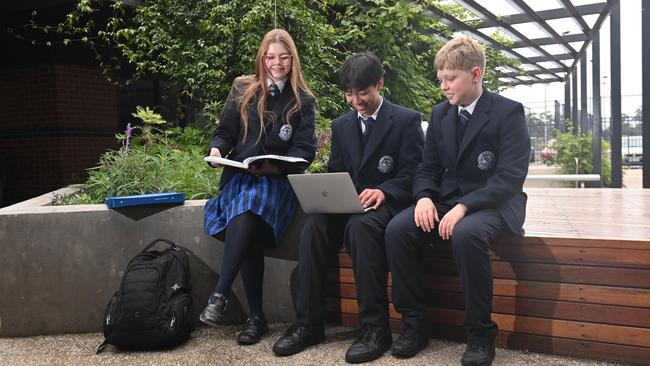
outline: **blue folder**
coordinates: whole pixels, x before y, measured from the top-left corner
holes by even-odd
[[[110,196],[105,198],[106,205],[110,208],[116,208],[133,206],[144,205],[167,204],[182,204],[185,200],[185,196],[183,192],[164,192],[160,193],[156,193],[139,195],[123,196]]]

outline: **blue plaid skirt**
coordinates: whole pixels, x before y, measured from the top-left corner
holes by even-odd
[[[221,188],[218,196],[207,201],[204,210],[204,222],[205,230],[208,235],[216,235],[225,230],[230,220],[239,215],[249,211],[258,215],[273,229],[275,240],[269,243],[270,247],[275,247],[275,243],[279,243],[289,224],[299,204],[286,176],[264,176],[258,177],[245,173],[237,173]]]

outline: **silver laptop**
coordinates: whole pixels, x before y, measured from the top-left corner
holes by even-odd
[[[303,174],[291,174],[287,176],[299,201],[304,212],[309,214],[316,213],[364,213],[374,208],[372,206],[368,208],[364,209],[360,203],[358,195],[348,172],[343,173],[325,173]]]

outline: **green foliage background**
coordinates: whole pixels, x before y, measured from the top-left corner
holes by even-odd
[[[120,80],[132,81],[153,76],[171,81],[184,104],[202,105],[207,121],[216,120],[235,77],[253,73],[255,56],[263,35],[273,28],[283,28],[293,36],[299,50],[304,75],[318,102],[317,126],[320,149],[310,171],[325,171],[329,152],[330,120],[350,109],[337,85],[338,69],[345,58],[355,52],[371,50],[382,60],[386,71],[384,95],[392,101],[419,111],[425,116],[444,96],[438,87],[433,62],[436,52],[454,32],[430,14],[428,8],[434,6],[461,19],[474,17],[465,8],[438,0],[401,1],[397,0],[147,0],[80,0],[60,24],[40,26],[36,12],[30,24],[32,30],[42,31],[44,40],[34,41],[53,46],[81,43],[90,47],[107,79],[116,83]],[[102,158],[97,168],[92,170],[81,194],[81,201],[95,202],[107,195],[119,195],[182,189],[189,198],[201,198],[215,194],[214,174],[201,160],[207,140],[198,145],[181,141],[189,134],[203,134],[200,129],[187,128],[170,133],[167,126],[147,122],[145,118],[156,118],[151,110],[139,116],[143,121],[136,132],[131,149],[108,152]],[[495,70],[499,66],[519,67],[517,63],[487,46],[487,68],[484,82],[489,89],[498,90],[505,86],[497,77]],[[199,171],[193,181],[187,167]],[[503,36],[496,35],[505,44],[511,42]]]
[[[416,109],[426,115],[433,105],[445,99],[437,85],[432,63],[436,52],[453,33],[446,25],[431,16],[427,9],[434,6],[462,19],[473,17],[466,9],[437,0],[402,1],[396,0],[371,0],[359,1],[337,0],[140,0],[135,8],[120,0],[81,0],[60,25],[40,28],[64,35],[62,43],[83,42],[95,50],[98,61],[109,79],[118,73],[132,81],[150,75],[161,76],[173,81],[182,95],[200,102],[212,118],[217,115],[235,77],[253,73],[255,53],[264,34],[275,27],[286,29],[295,38],[300,54],[305,77],[318,99],[320,113],[329,120],[349,109],[336,85],[338,69],[344,58],[357,51],[373,50],[383,62],[386,70],[385,95],[394,102]],[[493,91],[503,87],[494,70],[498,66],[519,66],[515,61],[488,47],[486,51],[488,62],[485,83]],[[496,35],[505,44],[510,43],[505,37]],[[111,14],[105,20],[101,14]]]

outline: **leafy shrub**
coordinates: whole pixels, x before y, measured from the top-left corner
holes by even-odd
[[[87,181],[81,185],[80,191],[72,195],[53,197],[53,204],[70,204],[103,203],[106,196],[118,196],[172,191],[184,192],[187,199],[201,199],[213,197],[217,194],[220,171],[213,169],[203,162],[209,135],[205,130],[194,126],[179,128],[161,129],[167,124],[160,116],[149,109],[139,107],[134,115],[142,120],[142,125],[134,127],[128,126],[125,134],[119,134],[115,137],[124,144],[119,150],[106,152],[101,156],[98,166],[90,169]]]
[[[573,126],[568,121],[567,132],[562,134],[559,130],[555,130],[555,140],[551,147],[558,152],[552,159],[546,160],[547,164],[556,164],[560,166],[560,170],[562,174],[594,174],[593,157],[593,135],[577,134],[573,134]],[[602,154],[601,175],[604,187],[611,185],[611,163],[608,152],[611,146],[604,139],[600,141]],[[576,157],[578,160],[578,169],[576,172]]]

